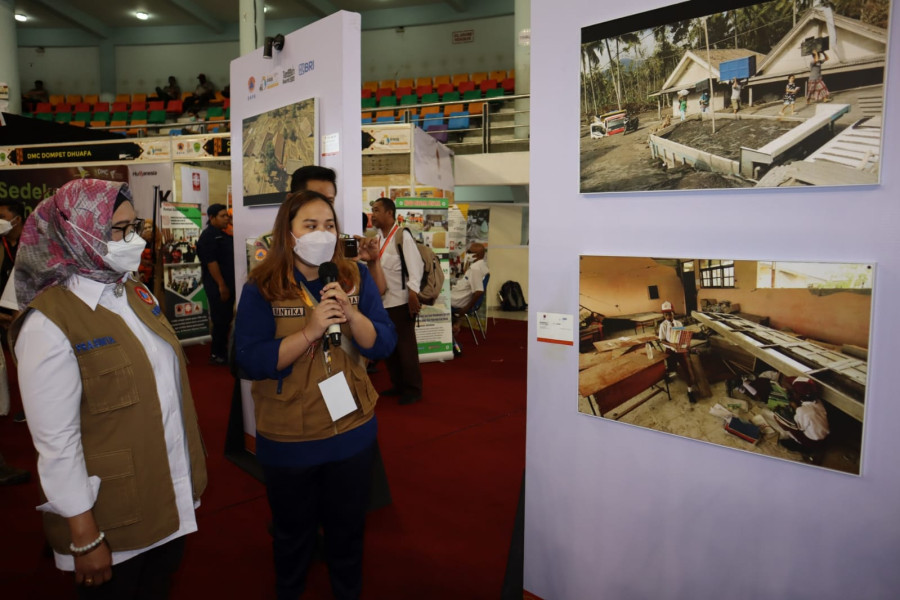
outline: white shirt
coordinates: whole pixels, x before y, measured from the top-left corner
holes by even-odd
[[[658,339],[665,342],[674,342],[674,340],[669,339],[673,329],[683,327],[682,323],[678,320],[674,320],[670,322],[667,320],[663,320],[659,327]]]
[[[41,485],[48,502],[36,508],[68,518],[90,510],[96,501],[101,482],[98,476],[88,476],[84,460],[80,429],[80,414],[82,384],[79,366],[70,342],[59,328],[38,310],[31,310],[26,317],[15,345],[22,400],[34,445],[39,454],[38,469]],[[192,493],[190,466],[181,410],[180,368],[174,350],[139,319],[129,305],[126,295],[117,298],[113,291],[116,284],[104,284],[75,275],[67,281],[66,287],[94,311],[100,305],[119,315],[144,347],[153,370],[159,398],[169,462],[180,525],[175,533],[147,548],[112,553],[112,564],[118,564],[145,551],[197,530]],[[74,571],[73,556],[55,553],[56,566],[61,570]]]
[[[465,308],[471,300],[472,296],[477,292],[484,292],[484,278],[490,273],[486,263],[482,258],[471,263],[465,274],[455,282],[451,290],[451,307],[460,309]]]
[[[827,415],[824,406],[819,402],[815,401],[813,402],[802,402],[801,406],[796,409],[794,419],[795,423],[800,427],[806,437],[812,440],[823,440],[830,432],[828,424]]]
[[[395,224],[392,229],[393,235],[389,232],[381,244],[381,265],[384,273],[387,289],[382,297],[384,308],[390,308],[409,303],[408,290],[403,286],[401,261],[397,249],[397,245],[402,238],[404,255],[408,273],[408,288],[418,293],[422,276],[424,272],[424,263],[416,247],[416,243],[411,234],[405,233]]]

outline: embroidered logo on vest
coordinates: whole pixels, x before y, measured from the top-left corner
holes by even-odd
[[[154,305],[155,303],[150,293],[145,289],[141,287],[135,287],[135,292],[138,297],[144,302],[150,305]]]
[[[272,307],[272,313],[274,317],[301,317],[305,316],[305,307]]]
[[[112,337],[106,336],[75,344],[74,348],[77,353],[85,352],[94,349],[117,343]]]
[[[359,303],[359,296],[357,295],[348,295],[349,303],[352,305],[358,305]]]

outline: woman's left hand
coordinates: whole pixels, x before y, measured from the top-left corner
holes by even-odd
[[[345,318],[349,321],[353,312],[354,312],[348,296],[341,286],[338,282],[332,282],[324,285],[321,295],[321,299],[324,300],[331,298],[337,301],[343,313]]]

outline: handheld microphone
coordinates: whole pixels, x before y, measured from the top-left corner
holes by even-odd
[[[333,262],[328,261],[321,264],[318,270],[319,277],[325,286],[329,283],[338,281],[339,272],[337,265]],[[341,345],[341,330],[339,324],[335,323],[328,326],[326,333],[326,338],[334,348]]]

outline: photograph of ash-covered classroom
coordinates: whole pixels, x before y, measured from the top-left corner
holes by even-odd
[[[874,266],[869,264],[715,259],[582,256],[580,266],[579,412],[590,415],[741,450],[855,474],[860,473]]]

